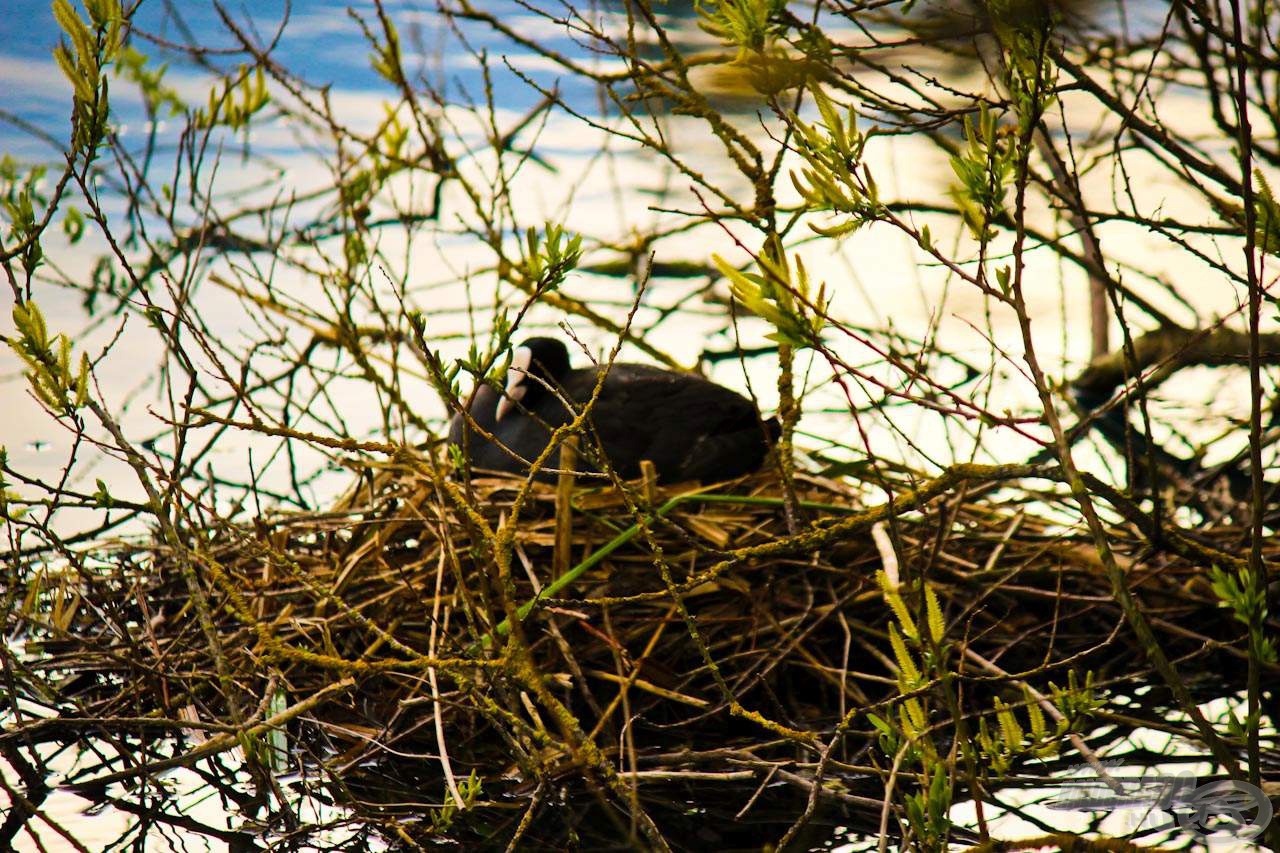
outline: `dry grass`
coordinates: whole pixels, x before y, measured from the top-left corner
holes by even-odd
[[[147,767],[196,766],[243,809],[283,832],[314,833],[278,807],[302,792],[349,807],[344,824],[416,845],[432,835],[500,848],[518,837],[523,849],[614,845],[629,836],[642,812],[676,849],[755,848],[810,815],[798,839],[816,843],[838,825],[876,833],[891,769],[864,712],[891,718],[903,697],[887,630],[893,616],[874,577],[886,558],[869,529],[885,513],[863,511],[862,488],[802,476],[805,533],[789,535],[776,482],[762,474],[702,499],[667,500],[690,489],[637,491],[639,517],[617,489],[578,488],[560,525],[570,545],[556,549],[556,487],[535,486],[514,540],[510,596],[525,603],[553,579],[554,566],[588,566],[572,584],[541,601],[517,634],[533,668],[522,669],[501,631],[503,590],[481,522],[495,526],[508,512],[518,481],[476,478],[466,490],[480,514],[468,519],[420,464],[410,460],[363,472],[349,495],[327,512],[276,516],[250,527],[226,525],[188,544],[212,602],[224,673],[198,623],[173,554],[161,545],[118,544],[99,571],[41,574],[26,594],[28,671],[10,673],[17,693],[46,705],[52,718],[19,722],[3,736],[6,754],[35,743],[107,743],[73,780],[119,801],[146,801],[133,786]],[[1022,702],[1024,683],[1044,692],[1087,670],[1115,713],[1072,722],[1095,751],[1146,725],[1194,737],[1190,725],[1166,718],[1167,703],[1115,605],[1091,544],[1020,506],[1047,498],[1008,482],[998,490],[946,490],[887,519],[908,606],[919,608],[924,576],[941,599],[957,699],[970,733],[997,697]],[[1167,651],[1197,697],[1224,696],[1243,689],[1246,665],[1238,628],[1221,609],[1201,566],[1159,551],[1123,523],[1110,531],[1128,577]],[[957,776],[957,798],[971,781],[949,750],[957,726],[944,702],[931,704],[931,736]],[[1081,760],[1073,754],[1019,766],[1039,776]],[[250,757],[236,776],[215,754],[235,748]],[[585,736],[618,775],[612,779],[576,744]],[[1218,529],[1202,540],[1230,546],[1240,531]],[[904,766],[893,782],[901,792],[913,788],[915,775]],[[146,805],[163,822],[174,809],[160,798]],[[814,530],[831,541],[809,548]],[[531,686],[539,678],[553,703]],[[936,681],[917,694],[938,694]]]

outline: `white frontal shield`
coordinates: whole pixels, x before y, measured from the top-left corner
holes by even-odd
[[[503,396],[497,403],[495,414],[495,421],[499,422],[514,409],[517,402],[522,399],[527,391],[525,383],[532,358],[532,351],[525,347],[517,347],[513,353],[512,361],[507,372]]]

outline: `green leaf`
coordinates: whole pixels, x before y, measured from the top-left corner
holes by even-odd
[[[1044,714],[1038,702],[1028,689],[1024,688],[1024,693],[1027,703],[1026,707],[1032,733],[1032,739],[1038,742],[1044,740],[1047,733]]]
[[[1011,297],[1011,272],[1010,267],[1006,265],[996,269],[996,274],[997,282],[1002,293],[1007,297]]]
[[[1016,750],[1022,745],[1025,735],[1012,709],[1000,700],[996,698],[995,703],[997,711],[997,716],[1004,742],[1012,749]]]
[[[85,222],[83,217],[78,208],[73,205],[68,205],[65,212],[63,222],[63,229],[69,240],[73,244],[77,243],[82,238],[85,228]]]
[[[883,570],[879,570],[876,575],[876,579],[886,601],[893,611],[906,636],[914,640],[919,640],[919,632],[910,613],[897,588],[892,586],[887,575]]]
[[[924,732],[927,728],[928,724],[927,715],[923,706],[919,699],[913,697],[905,700],[903,704],[912,722],[915,732]]]
[[[900,633],[894,623],[889,624],[889,637],[901,675],[901,680],[904,685],[917,685],[921,680],[920,672],[910,654]],[[913,689],[912,686],[905,689]]]
[[[945,633],[945,623],[937,597],[931,586],[926,583],[924,588],[927,622],[931,636],[935,644],[941,643]]]
[[[87,354],[82,352],[80,367],[76,380],[75,386],[76,388],[75,407],[79,408],[85,405],[88,399],[88,387],[91,365]]]
[[[870,723],[879,731],[887,735],[893,735],[894,731],[891,725],[878,715],[869,712],[865,715]]]

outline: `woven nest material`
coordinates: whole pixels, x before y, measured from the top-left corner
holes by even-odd
[[[1021,504],[1045,499],[1006,483],[998,494],[946,490],[887,512],[865,509],[863,488],[801,476],[798,515],[789,522],[778,482],[763,474],[715,491],[577,488],[568,514],[555,486],[533,485],[519,516],[505,569],[489,533],[510,520],[520,480],[478,478],[452,487],[412,459],[364,472],[350,494],[330,510],[212,528],[175,550],[171,545],[119,546],[105,554],[101,570],[42,574],[27,591],[29,672],[18,674],[19,693],[37,697],[53,716],[5,733],[4,744],[108,741],[116,746],[72,780],[120,804],[145,772],[192,766],[275,832],[308,833],[278,805],[302,793],[336,804],[356,847],[372,834],[408,846],[436,841],[501,849],[516,839],[521,850],[653,845],[654,830],[674,849],[755,849],[793,829],[797,845],[818,845],[837,828],[871,834],[902,815],[897,805],[881,809],[891,763],[866,712],[892,720],[903,697],[889,632],[894,616],[874,575],[895,559],[904,602],[923,620],[922,577],[938,595],[967,732],[998,698],[1017,703],[1027,683],[1044,693],[1086,671],[1114,714],[1072,721],[1093,750],[1118,742],[1139,726],[1177,730],[1165,718],[1169,700],[1136,645],[1087,537],[1045,520]],[[1197,696],[1227,696],[1245,684],[1241,629],[1218,604],[1201,564],[1154,550],[1126,524],[1116,524],[1110,540],[1166,651]],[[933,737],[944,757],[956,730],[951,710],[936,701],[928,707]],[[1081,759],[1066,754],[1038,760],[1043,775]],[[192,583],[207,597],[212,624],[202,627]],[[575,580],[547,596],[545,588],[568,571]],[[513,632],[508,616],[537,599]],[[896,784],[908,790],[917,783],[905,766]]]

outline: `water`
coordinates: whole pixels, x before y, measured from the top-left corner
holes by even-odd
[[[815,278],[829,281],[835,314],[856,326],[891,328],[914,342],[927,339],[975,364],[994,363],[990,410],[1034,411],[1034,390],[1018,374],[1022,340],[1011,315],[954,281],[898,231],[873,226],[838,244],[800,248]],[[512,231],[553,220],[582,231],[601,244],[622,246],[654,228],[678,223],[681,217],[651,209],[699,210],[700,200],[678,168],[616,141],[602,154],[602,136],[557,113],[522,134],[548,161],[523,168]],[[465,50],[429,5],[395,2],[386,8],[403,35],[408,67],[455,102],[484,99],[484,78],[476,56],[487,50],[499,127],[510,127],[542,98],[532,85],[558,90],[573,109],[616,126],[616,109],[602,108],[595,89],[479,23],[462,21]],[[369,49],[345,2],[296,3],[274,53],[279,61],[313,84],[329,83],[336,116],[353,129],[371,129],[382,119],[388,86],[369,66]],[[460,353],[461,339],[486,329],[462,314],[469,299],[491,299],[483,287],[436,286],[483,269],[491,260],[473,241],[408,237],[392,228],[378,233],[388,257],[401,260],[390,276],[407,278],[411,301],[429,311],[445,355]],[[65,135],[69,89],[48,56],[59,32],[45,3],[19,0],[4,25],[14,29],[0,60],[8,85],[0,89],[0,107],[60,138]],[[332,183],[331,163],[278,122],[265,121],[254,137],[255,160],[240,159],[234,137],[224,139],[216,184],[222,192],[257,186],[245,199],[266,202],[282,186],[303,191]],[[1072,375],[1088,354],[1078,319],[1085,316],[1084,277],[1042,250],[1028,254],[1029,301],[1042,331],[1036,343],[1049,369]],[[973,455],[1007,462],[1034,452],[1036,445],[1010,430],[993,457],[991,443],[974,439],[975,424],[930,416],[909,405],[910,416],[890,419],[872,433],[872,451],[928,467]],[[692,365],[703,351],[731,350],[735,337],[718,306],[699,306],[702,282],[653,280],[637,319],[677,361]],[[161,435],[163,415],[143,409],[155,401],[160,356],[148,331],[125,322],[120,345],[96,367],[98,381],[123,416],[133,435]],[[0,386],[14,403],[0,437],[15,467],[47,479],[59,475],[70,453],[69,441],[26,395],[14,361],[0,354]],[[871,143],[866,158],[887,196],[937,201],[952,175],[937,151],[909,138]],[[674,154],[743,199],[751,192],[699,120],[669,114],[661,125]],[[825,379],[826,365],[802,364],[814,387],[808,401],[810,446],[842,458],[842,446],[865,450],[841,414],[851,402]],[[184,27],[223,48],[232,46],[211,4],[142,3],[137,26],[162,38],[182,41]],[[766,151],[777,122],[757,114],[759,104],[741,96],[742,80],[720,68],[702,68],[697,77],[720,105],[738,107],[730,120]],[[578,63],[613,68],[570,36],[566,27],[511,2],[483,6],[520,33],[536,36]],[[256,336],[253,311],[226,290],[199,284],[200,315],[215,335],[246,348]],[[85,321],[78,295],[54,288],[40,296],[46,312],[90,350],[121,332],[118,316]],[[1102,226],[1104,243],[1117,259],[1147,269],[1160,241],[1140,229],[1117,223]],[[579,274],[566,283],[567,292],[615,306],[604,311],[620,320],[634,291],[627,280]],[[673,234],[654,245],[658,261],[709,262],[707,230]],[[697,28],[690,6],[673,3],[664,14],[678,44],[691,53],[715,47],[715,41]],[[73,470],[72,480],[86,488],[100,477],[131,499],[139,498],[131,473],[108,458]],[[868,378],[896,387],[902,379],[857,341],[835,335],[830,344],[853,364],[866,364]],[[136,95],[120,80],[115,87],[121,139],[141,144],[147,130]],[[1179,286],[1201,312],[1222,312],[1238,306],[1239,294],[1205,278],[1205,286]],[[30,160],[56,160],[52,147],[6,124],[0,126],[0,149]],[[193,105],[206,102],[210,75],[175,64],[165,80]],[[53,236],[47,249],[72,279],[84,280],[101,243],[69,252]],[[254,4],[251,29],[267,41],[280,25],[284,3]],[[286,267],[273,271],[273,285],[307,302],[315,282]],[[769,358],[750,363],[757,379],[749,384],[766,408],[775,403]],[[751,378],[732,360],[711,367],[713,378],[743,389]],[[1148,3],[1129,10],[1129,27],[1151,29],[1161,5]],[[357,434],[378,428],[358,417],[367,388],[348,387]],[[396,187],[398,205],[422,208],[426,187]],[[245,449],[236,447],[226,467],[242,483],[251,468]],[[747,346],[763,344],[763,325],[746,319],[738,328]],[[875,384],[854,389],[853,404],[863,408],[883,396]],[[465,138],[477,144],[485,130],[454,110]],[[428,391],[408,381],[428,417],[441,413]],[[1158,199],[1171,213],[1196,202],[1171,191]],[[608,4],[589,8],[595,18],[621,24],[620,10]],[[574,325],[593,347],[606,346],[609,339],[580,321]],[[1205,274],[1180,262],[1163,272],[1172,279]],[[284,487],[278,467],[255,473],[277,490]],[[614,260],[619,253],[596,248],[587,263]],[[1156,292],[1151,297],[1186,320],[1186,311]],[[171,118],[159,135],[172,144],[180,127]],[[354,11],[373,24],[373,4],[354,4]],[[960,371],[942,368],[939,381],[956,381]],[[677,303],[687,310],[667,316],[661,310]],[[1106,182],[1111,176],[1091,172],[1085,181]],[[555,321],[560,317],[539,311],[533,319]],[[782,202],[795,202],[783,180]],[[740,259],[722,234],[728,257]],[[723,283],[710,292],[723,299]]]

